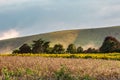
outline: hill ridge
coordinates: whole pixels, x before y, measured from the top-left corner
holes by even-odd
[[[38,34],[34,35],[21,37],[9,39],[3,40],[0,41],[0,53],[11,53],[12,51],[13,50],[19,47],[23,44],[26,43],[31,44],[33,40],[36,40],[40,38],[50,41],[51,41],[51,46],[55,45],[53,44],[59,44],[57,43],[64,44],[62,45],[66,48],[70,43],[74,43],[77,46],[81,46],[85,49],[89,48],[90,47],[99,48],[101,45],[103,41],[106,36],[113,36],[117,38],[119,41],[120,39],[120,26],[115,26],[111,27],[100,28],[86,29],[80,29],[68,30],[58,31],[47,33]]]

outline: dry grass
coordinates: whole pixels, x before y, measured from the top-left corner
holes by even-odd
[[[120,80],[120,61],[105,60],[95,59],[75,59],[59,58],[49,58],[37,57],[33,57],[27,56],[29,57],[15,56],[0,56],[0,70],[2,70],[3,67],[7,67],[9,70],[13,70],[25,68],[26,69],[28,68],[38,72],[39,74],[47,76],[51,76],[53,73],[55,71],[59,69],[60,69],[61,65],[63,65],[67,67],[70,72],[74,75],[79,75],[83,76],[87,74],[90,76],[94,77],[99,80]],[[0,73],[1,75],[1,72]]]

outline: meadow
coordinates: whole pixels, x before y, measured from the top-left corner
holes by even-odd
[[[118,53],[110,53],[108,54],[15,54],[17,55],[10,54],[4,55],[0,55],[0,80],[120,80],[120,61],[118,61],[120,57],[120,54]],[[103,60],[103,59],[107,59],[108,60]],[[111,59],[113,60],[110,60]]]

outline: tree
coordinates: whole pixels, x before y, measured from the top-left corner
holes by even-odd
[[[60,54],[64,53],[65,49],[64,50],[63,45],[59,44],[55,44],[57,45],[54,45],[52,52],[56,54]]]
[[[44,53],[45,49],[49,46],[49,44],[48,46],[49,42],[45,42],[44,40],[40,39],[39,40],[33,41],[32,48],[32,52],[35,53]]]
[[[50,45],[50,42],[48,41],[44,41],[46,40],[38,39],[40,40],[33,41],[32,50],[33,53],[47,53]]]
[[[47,47],[47,52],[45,53],[51,53],[52,55],[53,51],[52,53],[53,49],[53,47],[49,47],[48,49]]]
[[[81,46],[77,48],[77,53],[82,53],[83,52],[83,48]]]
[[[31,47],[27,44],[23,44],[19,49],[19,53],[31,53]]]
[[[120,52],[120,42],[115,38],[111,36],[107,36],[109,37],[106,37],[102,45],[99,50],[101,50],[99,51],[105,53],[114,52]]]
[[[50,49],[49,46],[50,48],[50,42],[48,40],[46,43],[45,41],[43,45],[42,48],[43,46],[43,51],[44,53],[48,53]]]
[[[38,40],[34,41],[33,40],[32,48],[32,52],[35,53],[42,53],[43,51],[43,47],[42,47],[45,41],[41,39]]]
[[[76,53],[77,52],[76,47],[74,44],[69,44],[66,52],[71,53]]]
[[[17,54],[21,52],[18,50],[13,50],[12,54]]]
[[[99,51],[97,49],[93,48],[89,48],[83,52],[88,53],[98,53]]]

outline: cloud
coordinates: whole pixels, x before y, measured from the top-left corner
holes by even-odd
[[[19,32],[13,29],[6,31],[1,33],[0,36],[0,40],[12,38],[17,37],[19,36]]]
[[[0,4],[4,4],[3,5],[7,4],[11,4],[23,2],[30,1],[28,0],[0,0]]]
[[[59,30],[68,29],[73,29],[90,28],[102,26],[104,27],[114,25],[119,25],[120,19],[120,0],[112,1],[114,0],[91,0],[93,1],[87,0],[0,0],[0,30],[5,30],[18,27],[20,30],[21,34],[27,35],[32,34],[47,32]],[[35,31],[32,30],[34,29]],[[23,29],[23,32],[21,32],[22,31]]]
[[[45,5],[43,4],[47,4],[51,3],[51,0],[0,0],[0,5],[1,3],[0,7],[1,5],[5,5],[18,4],[25,3],[29,3],[40,2],[38,3]]]
[[[111,19],[111,16],[116,17],[116,14],[119,14],[120,10],[120,5],[108,5],[103,7],[102,6],[101,10],[98,11],[101,16],[106,17],[104,16],[109,16]]]

